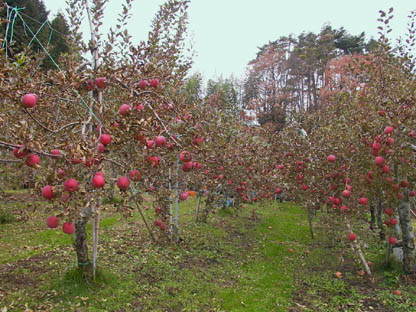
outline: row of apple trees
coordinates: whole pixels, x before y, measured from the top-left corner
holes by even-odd
[[[414,11],[409,26],[409,35],[407,41],[400,44],[397,49],[391,49],[389,40],[382,34],[389,28],[382,29],[378,50],[368,55],[349,56],[347,62],[343,59],[342,76],[339,70],[334,74],[327,73],[327,79],[331,81],[332,89],[329,103],[321,110],[303,115],[297,122],[293,122],[282,131],[272,136],[276,178],[278,187],[275,192],[285,192],[306,208],[310,221],[318,210],[326,208],[331,217],[327,234],[344,239],[349,243],[361,261],[367,274],[371,274],[371,261],[367,260],[362,247],[378,236],[381,242],[385,242],[388,262],[393,247],[403,247],[403,268],[405,273],[414,273],[416,269],[416,253],[411,219],[412,215],[411,205],[416,195],[416,97],[415,60],[412,50],[415,44]],[[381,20],[383,25],[388,25],[390,15],[381,11]]]
[[[42,62],[51,55],[45,50],[33,56],[27,51],[13,58],[6,56],[0,76],[0,91],[2,102],[0,109],[0,147],[8,153],[2,153],[2,164],[12,164],[17,172],[23,166],[31,169],[35,179],[34,191],[52,203],[50,214],[46,221],[48,227],[56,228],[62,224],[62,230],[68,234],[75,233],[74,245],[79,267],[87,274],[95,274],[102,198],[113,192],[115,183],[124,197],[117,208],[127,215],[134,210],[139,210],[152,240],[178,240],[180,236],[178,202],[196,193],[205,198],[205,205],[198,206],[196,218],[204,220],[215,208],[219,198],[225,195],[239,202],[243,202],[272,195],[272,190],[267,188],[253,193],[257,185],[269,186],[261,172],[267,169],[265,162],[259,162],[256,153],[263,141],[257,131],[247,126],[236,116],[222,109],[220,100],[212,100],[208,106],[199,100],[189,101],[184,94],[185,79],[191,66],[191,59],[184,54],[188,1],[168,1],[162,5],[153,22],[147,41],[134,46],[125,27],[133,1],[127,0],[117,24],[105,40],[100,32],[105,1],[94,0],[91,7],[88,1],[72,0],[68,2],[71,31],[70,51],[53,61],[57,69],[47,71],[39,69]],[[147,220],[142,212],[143,192],[149,192],[154,200],[155,220]],[[79,24],[84,14],[90,23],[91,39],[87,45],[83,42]],[[92,221],[92,263],[88,253],[86,224]]]

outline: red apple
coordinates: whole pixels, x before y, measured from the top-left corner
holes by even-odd
[[[389,244],[394,245],[397,243],[397,238],[393,236],[392,236],[390,237],[389,238]]]
[[[393,183],[394,181],[391,177],[387,177],[386,176],[385,181],[389,183]]]
[[[124,190],[123,191],[128,189],[130,185],[130,181],[129,181],[128,177],[124,176],[120,176],[122,177],[119,177],[117,181],[117,185],[120,190]]]
[[[368,203],[368,198],[362,197],[359,199],[359,204],[363,205],[367,205]]]
[[[100,188],[104,187],[105,183],[105,179],[102,173],[101,174],[97,173],[93,178],[92,180],[92,184],[94,187],[95,188]]]
[[[59,219],[55,216],[50,216],[46,219],[46,223],[49,228],[57,228],[59,224]]]
[[[150,82],[150,86],[154,88],[157,88],[159,84],[159,80],[157,78],[153,78]]]
[[[23,158],[29,153],[27,149],[22,145],[20,145],[20,146],[13,149],[13,155],[17,158],[23,159],[21,158]]]
[[[398,222],[396,218],[392,218],[390,221],[390,225],[396,225]]]
[[[203,168],[202,167],[203,165],[201,163],[197,162],[193,162],[193,167],[197,169]]]
[[[327,158],[328,162],[332,162],[331,163],[335,162],[336,158],[337,157],[333,155],[329,155]]]
[[[140,104],[135,107],[135,109],[137,109],[139,111],[143,111],[144,109],[144,105],[140,103]]]
[[[25,162],[26,165],[30,167],[35,168],[39,167],[40,160],[38,156],[35,154],[31,154],[27,155]]]
[[[405,188],[409,187],[409,182],[407,180],[403,180],[400,182],[400,186]]]
[[[390,137],[389,136],[386,140],[386,144],[390,146],[394,144],[395,141],[394,138]]]
[[[393,293],[394,295],[399,296],[401,295],[401,291],[399,290],[394,290]]]
[[[394,130],[394,128],[390,126],[387,126],[384,130],[384,134],[389,134],[393,132]]]
[[[386,214],[390,216],[394,215],[393,214],[393,210],[390,208],[386,208],[384,212]]]
[[[416,191],[414,190],[410,191],[409,192],[409,197],[416,197]]]
[[[53,187],[49,185],[47,185],[42,188],[42,196],[45,198],[50,200],[54,198],[55,196],[53,192]]]
[[[72,234],[75,230],[75,225],[70,222],[65,222],[63,225],[62,229],[64,233],[68,234]]]
[[[351,241],[355,241],[356,237],[356,234],[352,232],[350,234],[349,232],[348,239]]]
[[[51,154],[55,156],[60,156],[61,154],[61,153],[58,149],[54,149],[52,150],[51,150],[50,154]]]
[[[147,157],[147,159],[146,159],[148,163],[150,163],[153,167],[157,167],[160,161],[160,157],[156,156],[149,156],[151,157]]]
[[[154,141],[150,139],[146,141],[147,148],[149,148],[149,149],[153,147],[154,143]]]
[[[192,160],[192,156],[191,156],[190,152],[186,151],[182,151],[179,156],[180,161],[185,162],[190,162]]]
[[[63,169],[59,168],[58,167],[57,174],[60,176],[64,176],[65,175],[65,171]]]
[[[374,161],[377,166],[383,166],[385,164],[385,160],[384,157],[380,156],[378,156],[374,159],[376,160]]]
[[[127,104],[122,104],[119,109],[119,114],[123,116],[126,116],[129,112],[131,110],[131,106]]]
[[[147,80],[140,80],[138,86],[140,89],[145,89],[149,84]]]
[[[137,170],[131,170],[129,173],[129,177],[131,180],[136,182],[140,180],[141,176],[140,172]]]
[[[85,159],[84,164],[85,167],[89,168],[93,166],[96,162],[96,159],[92,157],[88,157],[90,158]]]
[[[188,172],[192,170],[194,165],[195,164],[191,161],[187,162],[184,162],[182,168],[182,169],[184,172]]]
[[[31,93],[27,94],[25,94],[22,99],[22,104],[27,108],[32,108],[36,105],[38,98],[39,97],[35,94]]]
[[[345,198],[349,198],[351,194],[352,193],[348,190],[344,190],[341,195]]]
[[[98,143],[97,147],[97,151],[100,153],[103,153],[105,151],[105,147],[102,143]]]
[[[77,181],[73,178],[69,179],[64,182],[64,189],[69,192],[74,192],[78,190],[78,185]]]
[[[188,192],[184,192],[180,194],[179,199],[183,201],[187,199],[189,195],[189,194]]]
[[[95,83],[97,87],[97,88],[102,89],[106,87],[106,78],[104,77],[97,77]]]
[[[167,142],[165,137],[160,135],[161,136],[157,136],[155,139],[155,142],[156,146],[161,147],[159,146],[164,146]]]
[[[374,150],[378,150],[377,151],[381,149],[381,144],[377,142],[374,142],[372,146],[373,151]]]
[[[382,172],[385,173],[389,173],[390,171],[390,170],[389,166],[386,165],[382,167]]]
[[[71,164],[75,164],[73,165],[79,164],[83,162],[83,160],[79,158],[71,158],[70,160]]]
[[[109,134],[102,134],[100,137],[100,143],[101,143],[105,146],[109,144],[110,144],[111,140],[111,135]]]
[[[193,140],[193,144],[196,145],[198,145],[204,142],[204,138],[202,137],[195,137]]]
[[[342,202],[343,201],[339,198],[335,197],[334,200],[334,204],[336,205],[340,205]]]
[[[136,134],[135,137],[136,140],[139,141],[144,145],[146,144],[146,139],[144,135],[140,133],[138,134]]]

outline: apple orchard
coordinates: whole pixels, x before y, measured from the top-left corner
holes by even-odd
[[[70,52],[61,56],[55,70],[38,70],[44,54],[29,54],[11,58],[3,48],[2,54],[6,59],[0,74],[0,90],[2,101],[0,108],[0,146],[2,150],[2,165],[11,167],[17,174],[23,167],[29,167],[35,179],[33,191],[53,204],[45,225],[74,236],[74,246],[79,268],[88,272],[95,272],[102,201],[117,187],[122,195],[122,201],[116,208],[126,216],[137,209],[140,213],[153,244],[175,243],[181,239],[178,203],[196,195],[204,204],[198,204],[196,221],[204,221],[219,208],[218,202],[233,198],[236,210],[244,203],[274,199],[275,195],[302,205],[314,236],[313,221],[321,215],[327,218],[327,233],[346,242],[354,251],[367,274],[371,274],[371,266],[366,258],[364,246],[369,236],[378,236],[385,244],[387,258],[392,254],[392,248],[400,246],[403,250],[403,268],[406,273],[416,273],[416,255],[410,210],[416,194],[416,100],[415,59],[408,52],[415,38],[393,51],[384,35],[380,39],[378,48],[373,54],[350,56],[341,73],[327,73],[328,85],[320,91],[326,103],[321,109],[289,119],[284,129],[277,131],[270,125],[258,126],[242,114],[235,114],[222,105],[221,99],[213,97],[208,101],[194,100],[184,93],[192,60],[184,53],[187,1],[166,1],[155,18],[147,41],[134,46],[127,30],[123,30],[128,14],[124,15],[105,40],[100,32],[103,15],[103,1],[95,1],[92,11],[84,1],[70,0]],[[79,20],[82,12],[87,12],[91,26],[91,39],[87,46],[81,39]],[[146,219],[142,212],[143,194],[148,192],[154,200],[154,219]],[[86,224],[92,223],[92,262],[89,255]],[[91,57],[90,63],[83,56],[89,53]],[[339,75],[346,78],[341,84]]]

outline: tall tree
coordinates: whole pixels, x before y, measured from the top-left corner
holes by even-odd
[[[220,108],[231,113],[235,113],[239,112],[238,101],[238,95],[235,83],[232,79],[227,79],[219,78],[217,81],[209,79],[207,83],[206,94],[206,101],[214,105],[213,103]]]
[[[6,0],[3,9],[0,13],[0,17],[8,21],[2,25],[1,30],[2,37],[7,41],[8,52],[13,56],[13,55],[22,51],[29,45],[33,51],[38,51],[42,49],[40,44],[46,45],[49,33],[48,26],[43,24],[48,18],[48,12],[42,0]],[[33,40],[35,33],[39,43],[37,40]]]
[[[7,54],[13,57],[25,50],[37,53],[38,52],[44,53],[45,48],[57,64],[61,54],[69,51],[69,42],[68,40],[69,28],[66,20],[62,13],[58,13],[51,23],[48,19],[48,12],[42,0],[7,0],[0,12],[0,17],[6,21],[0,28],[1,35],[5,40],[2,46],[7,47]],[[45,53],[42,64],[42,68],[47,69],[54,69],[55,66],[50,58]]]
[[[357,36],[351,35],[343,28],[334,29],[329,25],[324,25],[318,35],[312,32],[304,32],[296,37],[290,36],[284,36],[259,48],[256,58],[249,63],[247,76],[244,87],[245,93],[243,98],[245,107],[255,110],[260,124],[264,124],[270,122],[275,124],[278,129],[282,129],[286,122],[292,119],[293,114],[300,114],[321,108],[320,89],[325,86],[325,70],[328,62],[332,59],[342,55],[361,53],[367,49],[364,32]]]
[[[56,17],[52,20],[51,25],[52,29],[51,30],[51,46],[49,50],[49,53],[55,62],[59,63],[59,59],[60,55],[69,51],[70,47],[67,37],[69,34],[69,28],[66,20],[64,16],[59,12]],[[47,68],[54,68],[54,63],[53,65],[50,58],[46,58],[43,65]]]

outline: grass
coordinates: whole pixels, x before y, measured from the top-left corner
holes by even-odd
[[[304,215],[299,208],[286,204],[277,208],[275,204],[270,203],[259,211],[259,217],[262,221],[250,231],[249,235],[253,235],[258,245],[253,249],[253,258],[247,263],[242,266],[243,272],[239,280],[237,288],[229,288],[220,293],[222,299],[223,306],[226,311],[285,311],[290,302],[293,288],[293,273],[296,267],[296,263],[301,260],[304,253],[304,246],[309,242],[308,229],[305,224]]]
[[[39,208],[29,223],[17,222],[0,226],[0,261],[0,280],[5,281],[0,287],[0,310],[13,311],[159,311],[260,311],[416,311],[414,306],[416,289],[411,283],[405,287],[397,266],[382,268],[382,246],[372,245],[368,251],[374,261],[376,275],[373,280],[358,274],[359,268],[341,243],[323,239],[314,241],[310,239],[305,214],[300,207],[286,203],[267,202],[246,206],[237,211],[229,209],[223,210],[210,218],[207,224],[192,222],[196,200],[188,200],[181,203],[180,210],[183,242],[176,244],[152,244],[138,213],[127,219],[109,211],[104,215],[100,225],[99,269],[96,280],[85,282],[76,267],[71,237],[55,230],[45,230],[44,219],[50,211],[49,207]],[[151,223],[154,217],[152,209],[146,209],[145,214]],[[399,297],[392,295],[392,290],[398,288],[404,293]],[[334,278],[334,271],[342,271],[343,278]],[[318,237],[323,235],[317,230]]]

